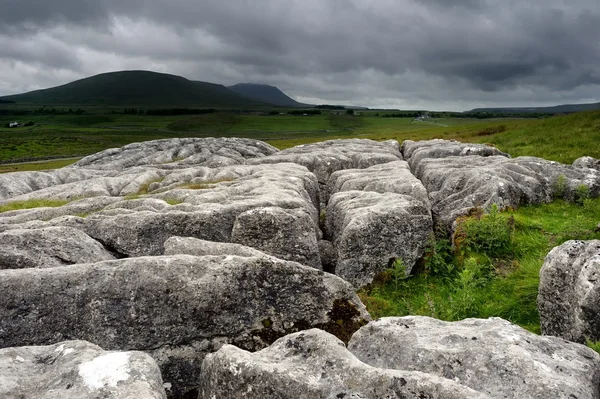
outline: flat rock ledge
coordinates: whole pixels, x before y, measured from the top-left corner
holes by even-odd
[[[360,360],[374,367],[421,372],[445,378],[494,398],[533,398],[537,399],[556,398],[566,399],[577,398],[600,398],[600,356],[590,348],[553,337],[541,337],[500,318],[483,319],[468,319],[457,322],[446,322],[426,317],[411,316],[398,318],[385,318],[369,323],[354,334],[348,346],[349,350]]]
[[[230,345],[225,345],[217,352],[207,356],[203,364],[200,393],[197,399],[259,399],[268,398],[291,399],[368,399],[391,398],[416,399],[427,398],[464,399],[472,398],[483,399],[491,397],[447,379],[419,372],[384,369],[370,366],[360,361],[346,349],[344,343],[333,336],[321,330],[312,329],[281,338],[271,346],[256,353],[250,353]]]
[[[600,273],[600,239],[589,241],[569,241],[553,249],[547,256],[540,272],[540,282],[537,300],[543,334],[557,336],[572,341],[584,343],[588,340],[595,341],[600,341],[600,281],[598,277]]]
[[[154,360],[148,355],[142,352],[118,352],[104,351],[99,347],[84,341],[68,341],[48,346],[40,346],[20,347],[0,349],[0,397],[4,399],[137,399],[167,399],[159,368]]]
[[[162,164],[174,168],[194,166],[220,167],[224,166],[244,164],[247,159],[258,158],[273,154],[280,150],[262,141],[242,138],[174,138],[136,143],[132,143],[120,148],[109,149],[89,156],[82,159],[68,168],[78,168],[112,170],[120,170],[137,166],[154,165]]]
[[[349,169],[363,169],[375,165],[402,160],[399,143],[394,140],[379,142],[366,139],[339,139],[310,144],[301,145],[286,149],[266,157],[257,158],[248,160],[248,164],[281,163],[289,162],[305,166],[317,177],[321,190],[321,202],[324,206],[328,202],[330,194],[327,190],[327,185],[330,175],[337,171]]]
[[[309,267],[268,256],[208,256],[172,255],[168,256],[144,257],[42,269],[0,270],[0,316],[0,348],[28,345],[44,345],[75,339],[90,341],[108,350],[136,350],[148,352],[159,364],[170,397],[181,397],[193,393],[199,382],[200,366],[205,355],[228,343],[252,351],[262,349],[286,334],[309,328],[317,327],[330,332],[347,342],[356,330],[371,319],[350,284],[337,277]],[[220,243],[213,251],[219,252],[222,247]]]

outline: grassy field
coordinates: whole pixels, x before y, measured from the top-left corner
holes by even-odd
[[[377,140],[395,139],[399,141],[438,138],[455,139],[468,142],[488,143],[514,155],[531,155],[568,163],[583,155],[600,157],[600,112],[590,112],[537,120],[533,119],[438,119],[433,122],[417,122],[409,118],[384,118],[376,116],[374,112],[365,112],[359,116],[325,114],[312,116],[238,114],[229,112],[192,116],[156,116],[115,114],[49,115],[25,117],[35,125],[16,129],[0,128],[0,163],[36,160],[52,157],[80,157],[108,148],[119,147],[132,142],[175,137],[202,137],[217,136],[254,138],[267,141],[281,149],[301,144],[335,138],[369,138]],[[24,121],[18,116],[0,116],[0,127],[13,120]]]

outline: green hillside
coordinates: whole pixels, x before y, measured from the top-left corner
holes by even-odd
[[[86,106],[92,105],[109,106],[154,107],[200,107],[231,108],[254,107],[266,104],[243,97],[221,85],[203,82],[191,81],[179,76],[146,71],[121,71],[117,72],[106,73],[83,79],[61,86],[22,94],[0,97],[0,100],[11,100],[20,104],[25,103],[32,104]]]

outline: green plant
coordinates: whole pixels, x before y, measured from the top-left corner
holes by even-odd
[[[432,275],[436,275],[448,277],[453,275],[455,273],[456,269],[455,259],[454,259],[451,241],[447,238],[441,236],[437,238],[432,232],[427,242],[425,253],[425,268],[428,273]]]
[[[568,189],[568,183],[566,177],[566,176],[561,174],[557,178],[553,185],[553,194],[554,198],[564,198],[567,193]]]
[[[591,197],[591,193],[590,189],[587,185],[583,184],[579,184],[576,188],[574,195],[574,201],[580,205],[584,205]]]
[[[451,320],[460,320],[469,317],[474,316],[475,310],[475,291],[479,284],[477,276],[479,272],[479,267],[476,260],[472,258],[468,258],[465,263],[463,268],[453,282],[454,288],[454,292],[452,298],[452,305],[450,314],[448,315]]]
[[[599,353],[600,353],[600,341],[593,341],[588,339],[587,341],[586,339],[586,345],[590,348]]]
[[[513,251],[513,223],[502,216],[497,205],[493,204],[490,208],[487,214],[478,215],[464,219],[460,222],[455,234],[455,243],[457,247],[463,255],[473,252],[482,253],[492,258],[510,255]]]
[[[406,267],[402,259],[395,259],[390,269],[391,278],[393,283],[396,290],[400,287],[401,282],[407,279],[409,276],[406,271]]]

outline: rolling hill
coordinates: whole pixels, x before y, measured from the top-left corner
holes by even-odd
[[[284,107],[311,107],[311,105],[303,104],[296,101],[288,96],[276,87],[264,84],[242,83],[227,87],[231,90],[242,96],[258,101]]]
[[[179,76],[146,71],[121,71],[102,74],[72,82],[61,86],[22,94],[0,97],[0,100],[10,100],[19,103],[26,103],[50,105],[71,105],[75,106],[88,105],[145,107],[200,107],[235,108],[265,106],[266,104],[240,95],[221,85],[206,82],[192,81]]]
[[[496,108],[477,108],[468,112],[480,112],[503,113],[548,113],[552,114],[565,113],[570,113],[587,111],[600,110],[600,103],[590,103],[586,104],[568,104],[546,107],[518,107]]]

